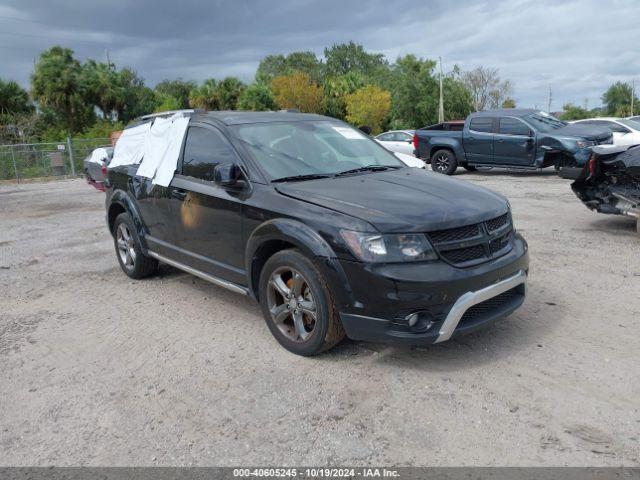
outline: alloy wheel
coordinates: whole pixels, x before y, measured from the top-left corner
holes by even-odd
[[[433,159],[435,170],[439,172],[443,172],[447,170],[448,169],[450,164],[448,155],[442,154],[441,154],[437,156]]]
[[[116,238],[118,253],[123,265],[129,270],[133,269],[135,265],[136,255],[133,236],[125,223],[120,223],[117,229]]]
[[[317,315],[317,308],[308,282],[300,272],[290,267],[280,267],[271,274],[267,287],[267,303],[271,319],[287,339],[296,342],[306,342],[315,330]]]

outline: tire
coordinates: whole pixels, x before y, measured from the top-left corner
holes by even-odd
[[[467,165],[469,164],[466,164],[462,165],[464,169],[470,172],[474,172],[478,170],[477,169],[475,166]]]
[[[335,304],[324,278],[313,262],[297,250],[291,249],[278,252],[268,259],[261,272],[259,284],[259,294],[261,307],[268,327],[275,338],[283,347],[293,353],[303,356],[312,356],[323,352],[331,348],[341,341],[345,335]]]
[[[457,169],[458,163],[454,153],[449,150],[437,150],[431,157],[431,166],[433,171],[439,173],[449,175],[453,175]]]
[[[146,256],[142,253],[141,244],[131,217],[128,213],[121,213],[115,218],[113,234],[116,255],[121,268],[125,274],[134,279],[140,279],[148,276],[152,274],[156,271],[158,264],[157,260]]]

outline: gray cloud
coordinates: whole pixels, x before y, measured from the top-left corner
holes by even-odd
[[[445,71],[457,64],[464,70],[481,65],[499,68],[502,77],[513,82],[518,105],[545,107],[548,87],[554,91],[552,109],[560,109],[564,102],[582,103],[586,99],[591,107],[600,104],[600,96],[611,82],[640,77],[640,28],[636,25],[640,14],[640,4],[632,0],[607,2],[592,0],[563,2],[516,0],[458,2],[401,0],[396,1],[294,0],[269,1],[265,0],[224,1],[166,0],[145,1],[115,0],[100,3],[75,0],[43,2],[39,0],[3,0],[0,10],[0,77],[15,79],[26,86],[36,58],[40,51],[56,43],[73,48],[79,58],[105,58],[105,48],[118,66],[132,66],[152,85],[165,78],[201,79],[236,75],[247,81],[251,80],[260,59],[269,54],[305,50],[315,51],[320,57],[325,46],[351,40],[361,43],[369,50],[384,53],[391,61],[399,55],[410,53],[429,58],[443,57]]]

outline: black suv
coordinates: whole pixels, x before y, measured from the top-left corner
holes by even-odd
[[[469,331],[516,310],[524,300],[529,261],[526,243],[513,227],[509,203],[503,196],[478,186],[419,169],[408,168],[382,146],[343,122],[323,116],[286,112],[196,112],[191,115],[174,176],[168,188],[155,185],[148,179],[136,175],[137,165],[115,167],[108,172],[106,204],[108,227],[114,238],[117,257],[125,274],[136,279],[154,273],[158,260],[259,301],[270,331],[285,348],[300,355],[313,355],[332,347],[345,336],[358,340],[425,344],[445,341],[456,334]]]

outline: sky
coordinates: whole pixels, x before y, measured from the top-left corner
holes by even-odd
[[[514,86],[513,96],[519,107],[547,108],[548,90],[552,91],[551,111],[561,110],[563,104],[568,102],[592,108],[601,104],[601,95],[612,82],[635,80],[640,91],[640,0],[533,1],[525,0],[495,1],[343,0],[111,0],[107,2],[87,0],[0,0],[0,79],[14,79],[27,88],[35,60],[41,51],[56,44],[73,49],[80,60],[91,58],[104,61],[107,54],[118,67],[130,66],[140,74],[150,86],[166,78],[192,80],[234,75],[250,83],[261,59],[267,55],[306,50],[314,51],[321,59],[325,47],[353,40],[369,51],[382,53],[392,62],[400,55],[410,54],[431,59],[442,57],[444,71],[449,71],[456,64],[464,71],[481,65],[499,69],[501,78],[510,80]]]

